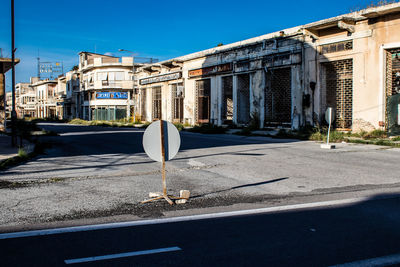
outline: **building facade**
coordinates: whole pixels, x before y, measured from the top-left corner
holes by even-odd
[[[57,80],[51,80],[47,79],[45,80],[40,80],[32,84],[31,86],[34,90],[36,94],[36,118],[57,118],[56,106],[57,108],[56,101],[56,94]]]
[[[79,57],[80,88],[79,92],[74,92],[73,97],[73,102],[76,103],[77,111],[76,117],[88,120],[117,120],[131,117],[134,109],[134,100],[132,97],[134,93],[134,69],[136,65],[133,62],[133,57],[124,57],[120,58],[116,57],[103,55],[87,52],[80,52]]]
[[[31,118],[36,117],[36,94],[34,90],[35,89],[30,86],[30,83],[19,83],[15,85],[16,91],[16,106],[17,116],[18,118],[31,117]]]
[[[254,38],[206,50],[150,65],[138,69],[139,89],[137,110],[143,120],[150,121],[160,118],[171,121],[178,121],[192,124],[211,123],[217,125],[229,124],[246,125],[251,121],[257,121],[260,127],[274,126],[287,127],[294,129],[309,125],[314,126],[324,124],[325,111],[327,107],[335,108],[335,127],[340,130],[367,131],[375,129],[386,129],[393,132],[399,131],[400,54],[400,2],[379,7],[370,8],[356,12],[288,29]]]

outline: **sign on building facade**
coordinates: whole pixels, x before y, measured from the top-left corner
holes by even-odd
[[[225,63],[227,64],[223,64],[207,67],[198,69],[190,70],[188,74],[190,76],[188,77],[202,76],[220,73],[223,72],[232,71],[232,63]]]
[[[143,79],[139,79],[140,85],[144,85],[153,83],[162,82],[166,81],[179,79],[182,77],[182,73],[180,72],[175,72],[177,73],[173,73],[156,76]]]
[[[128,97],[128,96],[127,92],[97,92],[96,95],[96,99],[127,99]]]

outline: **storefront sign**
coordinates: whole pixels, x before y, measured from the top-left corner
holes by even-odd
[[[232,64],[230,63],[225,63],[227,64],[222,64],[209,67],[202,68],[189,71],[189,77],[202,76],[203,76],[220,73],[223,72],[232,71]]]
[[[162,75],[141,79],[139,81],[141,86],[142,85],[154,83],[167,81],[171,80],[180,79],[182,75],[181,76],[181,72],[175,72],[177,73],[173,73]]]
[[[128,97],[128,96],[127,92],[97,92],[96,95],[96,99],[127,99]]]

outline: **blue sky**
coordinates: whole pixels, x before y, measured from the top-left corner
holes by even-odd
[[[127,56],[131,54],[118,52],[120,48],[133,51],[141,57],[152,57],[163,60],[214,47],[219,43],[227,44],[272,32],[351,12],[357,8],[366,6],[372,1],[352,0],[320,1],[310,0],[264,1],[260,0],[236,1],[232,0],[212,1],[208,0],[196,1],[133,1],[125,0],[102,1],[86,0],[82,1],[46,0],[39,1],[15,0],[16,55],[22,62],[16,66],[16,82],[28,82],[30,77],[36,75],[38,50],[42,61],[63,61],[65,70],[70,70],[78,61],[78,51],[90,51],[100,53],[110,52],[118,56]],[[11,57],[10,0],[1,0],[0,33],[0,46],[3,50],[3,57]],[[6,91],[11,90],[11,71],[6,74]]]

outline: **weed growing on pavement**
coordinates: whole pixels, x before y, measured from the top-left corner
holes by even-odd
[[[174,126],[179,130],[177,131],[182,131],[184,128],[183,124],[179,123],[174,123]]]
[[[189,129],[188,130],[188,131],[193,132],[205,134],[222,134],[226,133],[227,130],[228,129],[223,127],[210,124],[203,124],[199,126],[194,126],[193,128]]]
[[[18,152],[18,156],[23,159],[28,159],[29,157],[29,155],[23,148],[19,148]]]

